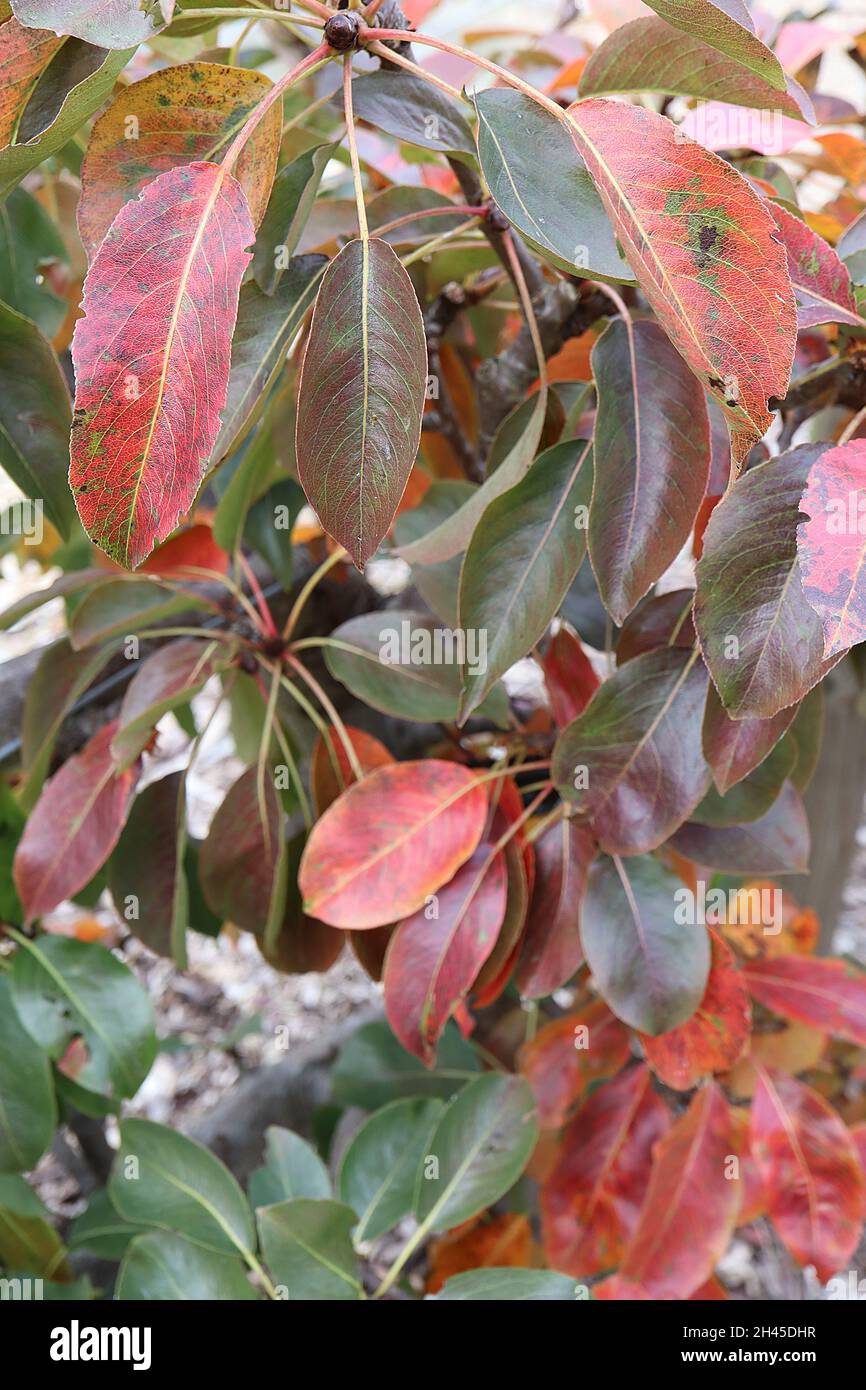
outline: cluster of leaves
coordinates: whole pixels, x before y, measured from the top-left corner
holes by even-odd
[[[863,1118],[866,976],[846,962],[814,958],[814,932],[789,900],[768,919],[758,907],[778,876],[807,869],[810,837],[802,799],[821,747],[823,678],[866,634],[865,418],[842,402],[795,437],[811,406],[864,374],[866,254],[862,138],[821,124],[863,127],[855,108],[815,92],[812,61],[832,39],[858,53],[857,35],[786,25],[776,39],[796,82],[738,2],[661,0],[590,52],[563,52],[555,34],[502,66],[439,39],[379,24],[395,7],[303,4],[289,15],[249,9],[295,43],[324,38],[275,84],[255,69],[274,54],[220,49],[218,11],[126,0],[11,0],[0,25],[7,88],[0,106],[2,230],[19,269],[0,302],[0,463],[51,524],[61,576],[2,615],[7,628],[55,596],[67,603],[68,633],[44,651],[27,693],[19,768],[0,805],[10,875],[0,905],[10,944],[0,982],[0,1257],[6,1268],[69,1280],[67,1254],[21,1175],[39,1160],[61,1113],[114,1114],[140,1087],[157,1051],[151,1005],[124,963],[102,947],[52,932],[50,914],[69,898],[93,901],[107,884],[120,917],[152,948],[185,966],[188,931],[240,927],[281,971],[328,970],[347,943],[383,989],[388,1031],[355,1046],[390,1082],[344,1089],[343,1101],[375,1110],[345,1152],[335,1186],[303,1140],[277,1132],[248,1200],[213,1156],[161,1126],[125,1119],[113,1179],[70,1239],[122,1261],[121,1297],[231,1297],[358,1298],[365,1286],[356,1261],[411,1213],[418,1227],[378,1287],[385,1294],[425,1238],[486,1217],[526,1172],[540,1187],[546,1269],[460,1277],[453,1297],[573,1298],[577,1286],[608,1298],[720,1297],[712,1272],[735,1229],[769,1215],[794,1258],[827,1279],[850,1259],[866,1215]],[[417,606],[352,616],[331,634],[300,635],[316,588],[382,552],[410,565]],[[242,772],[199,842],[187,825],[187,781],[206,731],[190,707],[205,685],[229,705]],[[116,715],[55,771],[57,736],[83,691],[124,656],[137,662]],[[469,1038],[491,1004],[522,998],[532,1018],[566,987],[572,1002],[520,1049],[506,1028],[482,1076]],[[371,714],[444,727],[413,762],[339,716],[346,691]],[[496,82],[468,96],[416,61],[416,44],[488,70]],[[550,709],[522,719],[501,678],[526,656],[544,680]],[[153,780],[156,727],[173,713],[191,742],[186,768]],[[790,168],[851,177],[820,215],[804,212]],[[294,549],[318,559],[278,624],[259,576],[291,589]],[[784,166],[767,157],[762,111],[812,142]],[[697,587],[657,593],[658,581],[691,542]],[[72,351],[74,411],[58,355]],[[519,1265],[543,1258],[518,1239]]]

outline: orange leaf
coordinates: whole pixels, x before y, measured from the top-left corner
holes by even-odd
[[[602,1000],[595,1000],[579,1011],[547,1024],[520,1052],[520,1068],[532,1087],[537,1100],[540,1124],[545,1128],[558,1128],[563,1124],[570,1109],[591,1085],[614,1075],[624,1066],[630,1055],[629,1032]]]
[[[685,1023],[667,1033],[656,1036],[639,1035],[649,1064],[664,1083],[675,1090],[688,1091],[704,1078],[727,1070],[737,1061],[747,1043],[751,1022],[751,1011],[747,987],[740,972],[736,969],[732,951],[715,933],[711,932],[711,968],[704,996],[695,1014]]]
[[[430,1269],[425,1292],[432,1294],[438,1292],[448,1278],[466,1271],[480,1268],[527,1267],[530,1261],[533,1241],[529,1220],[522,1214],[505,1213],[480,1220],[469,1228],[461,1227],[433,1241],[429,1247]]]
[[[320,732],[317,736],[311,759],[310,782],[316,815],[321,817],[346,788],[356,782],[342,739],[338,736],[333,726],[329,726],[331,749]],[[368,774],[383,766],[393,764],[395,760],[381,742],[373,736],[351,726],[345,726],[349,741],[352,745],[363,773]]]

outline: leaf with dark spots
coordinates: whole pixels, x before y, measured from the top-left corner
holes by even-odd
[[[389,530],[417,454],[426,387],[427,355],[421,312],[413,285],[391,246],[376,239],[350,241],[330,264],[319,289],[299,383],[296,440],[298,477],[325,530],[345,547],[361,570]]]

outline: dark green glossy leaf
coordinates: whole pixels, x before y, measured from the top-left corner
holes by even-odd
[[[161,1232],[135,1236],[125,1255],[118,1276],[115,1297],[122,1301],[244,1301],[255,1300],[257,1295],[247,1276],[244,1264],[239,1258],[203,1249],[178,1235]]]
[[[494,1203],[519,1179],[539,1136],[532,1089],[522,1077],[493,1072],[469,1083],[444,1110],[430,1138],[427,1155],[422,1161],[416,1190],[415,1215],[428,1228],[438,1232],[456,1226]]]
[[[391,247],[376,238],[350,241],[330,264],[319,288],[298,390],[296,449],[298,477],[325,530],[345,547],[359,569],[363,569],[390,527],[418,450],[427,376],[426,342],[420,307],[410,279]]]
[[[334,1101],[342,1105],[354,1105],[373,1110],[399,1097],[433,1097],[448,1099],[480,1070],[479,1057],[452,1022],[447,1025],[439,1041],[436,1062],[432,1068],[428,1068],[404,1049],[394,1036],[386,1021],[365,1024],[344,1044],[332,1073]]]
[[[554,749],[552,772],[559,792],[590,822],[602,848],[611,853],[635,854],[658,847],[687,817],[705,793],[710,776],[701,754],[701,726],[707,687],[707,673],[696,654],[677,648],[664,648],[644,654],[620,667],[601,685],[581,715],[561,733]]]
[[[33,1169],[51,1141],[57,1118],[57,1110],[48,1057],[22,1025],[16,1012],[8,980],[0,976],[0,1172],[21,1172]]]
[[[343,1155],[337,1181],[338,1195],[360,1216],[355,1235],[356,1242],[375,1240],[392,1228],[413,1209],[418,1173],[432,1133],[443,1107],[441,1101],[410,1098],[393,1102],[372,1115],[355,1134]]]
[[[322,142],[312,146],[280,170],[276,177],[266,213],[258,232],[253,255],[253,270],[258,285],[268,296],[274,293],[290,265],[289,260],[293,255],[316,197],[324,170],[340,142]]]
[[[440,1292],[429,1301],[574,1301],[579,1295],[575,1281],[567,1275],[548,1270],[491,1267],[483,1269],[471,1270],[448,1279]]]
[[[325,1164],[309,1143],[291,1131],[278,1126],[269,1126],[266,1131],[265,1163],[251,1174],[249,1185],[250,1200],[256,1208],[298,1198],[323,1199],[332,1197],[332,1184]]]
[[[24,1179],[16,1174],[0,1174],[0,1267],[10,1271],[22,1268],[37,1277],[50,1276],[61,1279],[71,1277],[64,1256],[64,1247],[57,1233],[49,1222],[49,1213],[37,1195]]]
[[[87,690],[117,650],[115,643],[78,652],[72,648],[66,636],[44,650],[28,686],[22,725],[22,767],[27,777],[19,794],[21,807],[29,812],[35,803],[50,766],[57,736],[65,717],[78,698]]]
[[[263,1254],[274,1282],[290,1301],[355,1301],[361,1296],[362,1289],[350,1234],[357,1218],[351,1208],[334,1201],[297,1199],[261,1209],[257,1215]]]
[[[405,546],[419,539],[455,513],[469,498],[475,490],[473,484],[463,480],[450,479],[434,481],[418,505],[399,514],[394,522],[394,536],[398,545]],[[458,622],[458,595],[463,556],[457,555],[439,563],[413,565],[412,575],[415,586],[429,607],[447,624],[455,627]]]
[[[634,278],[617,248],[614,234],[592,180],[564,125],[525,95],[510,88],[490,88],[474,96],[479,121],[478,152],[483,174],[496,204],[512,224],[537,251],[567,273],[631,282]]]
[[[620,624],[673,561],[687,541],[706,490],[709,462],[709,428],[703,390],[659,325],[649,321],[626,322],[622,319],[612,322],[594,346],[591,359],[598,395],[594,442],[595,481],[589,523],[589,551],[603,601],[615,622]]]
[[[703,925],[678,921],[677,905],[684,890],[681,880],[650,855],[622,861],[601,856],[590,868],[581,921],[581,932],[588,965],[600,993],[613,1012],[630,1026],[654,1037],[684,1023],[696,1010],[704,994],[710,966],[710,937]]]
[[[352,94],[355,115],[402,141],[450,154],[473,158],[475,154],[475,144],[468,118],[469,108],[460,104],[436,87],[411,73],[390,67],[364,74],[353,81]]]
[[[103,1188],[97,1190],[91,1198],[85,1211],[73,1221],[68,1234],[69,1249],[87,1249],[101,1258],[114,1261],[122,1259],[132,1239],[142,1233],[142,1226],[122,1218],[113,1205],[107,1189]]]
[[[0,299],[13,310],[29,319],[50,339],[56,333],[67,313],[67,304],[52,288],[52,269],[60,267],[60,273],[65,276],[68,257],[64,243],[51,218],[32,194],[20,188],[14,190],[0,207]]]
[[[584,441],[571,441],[557,445],[540,455],[521,482],[493,502],[482,517],[467,550],[462,567],[459,597],[459,627],[483,636],[484,660],[463,668],[463,693],[459,718],[465,719],[480,703],[495,682],[541,638],[572,583],[586,551],[586,522],[592,489],[591,445]]]
[[[71,421],[71,406],[68,388],[53,349],[33,323],[6,304],[0,304],[0,466],[31,500],[41,499],[47,518],[67,540],[76,515],[68,483],[69,449],[68,438]]]
[[[120,1126],[121,1141],[109,1183],[109,1192],[116,1209],[128,1219],[179,1233],[203,1248],[226,1254],[253,1250],[254,1238],[252,1215],[244,1194],[228,1169],[202,1145],[164,1126],[143,1119],[125,1119]]]

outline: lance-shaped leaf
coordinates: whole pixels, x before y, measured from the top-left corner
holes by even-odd
[[[123,49],[145,42],[165,27],[174,8],[174,0],[11,0],[13,12],[22,24],[74,36],[100,47],[111,49]]]
[[[778,59],[756,36],[754,22],[744,0],[651,0],[650,8],[671,25],[687,34],[696,36],[757,74],[780,92],[786,90],[786,77]]]
[[[856,439],[840,446],[829,448],[813,457],[799,509],[806,518],[797,528],[797,552],[803,592],[811,613],[816,614],[823,631],[825,656],[838,658],[847,648],[866,639],[866,539],[862,519],[866,504],[866,440]]]
[[[580,914],[588,867],[597,852],[593,834],[568,818],[564,818],[544,831],[535,843],[536,859],[535,881],[523,943],[517,969],[516,981],[522,994],[530,998],[545,996],[564,986],[573,976],[583,960],[583,949],[580,936]]]
[[[814,114],[808,94],[791,78],[787,78],[787,91],[782,91],[735,58],[722,53],[704,40],[702,35],[685,35],[660,18],[635,19],[616,29],[592,54],[580,77],[580,97],[610,93],[649,91],[723,101],[753,109],[780,111],[796,119],[814,120]]]
[[[486,789],[467,768],[433,759],[385,766],[348,789],[315,825],[305,850],[298,879],[308,912],[333,926],[355,929],[379,927],[410,916],[424,905],[429,894],[436,893],[472,855],[481,839],[487,814]]]
[[[833,1035],[847,1039],[862,1046],[866,1045],[866,974],[844,960],[818,959],[795,954],[748,962],[743,971],[746,984],[753,997],[773,1012]]]
[[[592,1087],[618,1073],[630,1058],[630,1033],[601,1000],[594,1000],[583,1009],[548,1023],[520,1051],[520,1070],[528,1079],[535,1095],[542,1127],[556,1129],[562,1126],[575,1103]]]
[[[204,1302],[256,1300],[257,1295],[247,1276],[246,1268],[239,1258],[202,1249],[182,1237],[166,1232],[152,1232],[136,1236],[125,1253],[117,1278],[116,1297],[124,1301],[173,1301],[180,1297]]]
[[[15,138],[20,116],[38,79],[63,43],[63,38],[51,31],[24,27],[12,16],[0,25],[0,75],[2,82],[0,93],[0,148],[10,145]]]
[[[117,77],[133,55],[134,48],[111,51],[101,47],[94,47],[77,39],[67,39],[55,54],[32,90],[15,128],[15,143],[0,149],[0,197],[4,195],[44,159],[62,149],[89,118],[110,96]]]
[[[701,754],[700,734],[708,674],[694,652],[666,648],[644,654],[625,664],[604,682],[582,714],[560,734],[554,750],[552,772],[559,792],[589,821],[602,848],[614,853],[636,854],[659,846],[688,816],[705,792],[710,777]]]
[[[329,1200],[312,1200],[300,1198],[262,1208],[257,1215],[262,1251],[274,1280],[284,1288],[292,1301],[353,1301],[359,1299],[363,1293],[351,1235],[357,1219],[354,1211],[344,1204]]]
[[[389,66],[379,71],[366,73],[354,80],[352,86],[353,108],[357,116],[400,140],[449,154],[474,157],[475,145],[469,119],[471,108],[453,99],[418,76]]]
[[[568,441],[543,452],[520,483],[492,502],[476,528],[463,561],[458,602],[458,627],[484,636],[484,659],[473,668],[464,664],[460,722],[478,706],[494,683],[541,638],[567,593],[586,552],[586,530],[578,511],[585,517],[592,492],[591,445],[584,441]]]
[[[184,704],[188,704],[220,665],[214,658],[231,650],[220,643],[180,638],[161,647],[142,663],[126,690],[118,718],[118,729],[112,744],[112,752],[119,766],[128,766],[143,751],[155,726],[164,715]]]
[[[428,1155],[439,1160],[436,1170],[422,1162],[416,1187],[415,1216],[428,1230],[445,1231],[463,1222],[494,1203],[518,1180],[539,1137],[532,1092],[524,1078],[496,1072],[478,1078],[462,1089],[442,1114],[429,1141]]]
[[[696,376],[725,410],[732,430],[738,458],[770,426],[769,397],[786,395],[796,336],[796,313],[783,250],[771,214],[738,173],[722,159],[686,138],[666,118],[643,108],[591,97],[569,109],[569,125],[579,151],[595,181],[633,272],[664,330]]]
[[[76,515],[67,481],[68,463],[68,436],[71,419],[69,392],[59,364],[51,347],[34,323],[5,304],[0,304],[0,465],[29,499],[41,499],[47,517],[64,538],[68,538]]]
[[[663,647],[694,647],[695,634],[691,616],[694,594],[693,589],[680,589],[661,594],[654,594],[645,598],[628,618],[620,633],[616,649],[616,665],[621,665],[639,655]]]
[[[310,784],[316,813],[320,818],[345,789],[357,780],[342,740],[330,725],[328,743],[320,732],[313,747],[310,769]],[[346,725],[345,731],[364,775],[396,761],[379,740],[359,729]]]
[[[632,282],[634,277],[620,252],[597,190],[565,127],[530,98],[510,88],[492,88],[474,95],[478,119],[478,153],[482,171],[497,207],[537,252],[566,272]]]
[[[46,934],[34,942],[21,937],[9,977],[15,1010],[27,1032],[57,1063],[64,1057],[72,1040],[80,1040],[87,1054],[83,1065],[76,1073],[77,1090],[115,1099],[133,1096],[149,1071],[157,1052],[154,1011],[148,995],[127,967],[102,945]]]
[[[837,322],[865,328],[866,324],[858,313],[848,269],[828,243],[797,216],[778,204],[771,202],[770,207],[782,237],[788,260],[788,267],[797,303],[798,324],[801,329],[830,322]]]
[[[704,538],[704,550],[696,569],[697,585],[694,619],[704,658],[726,711],[736,720],[749,716],[770,718],[801,699],[840,658],[825,660],[820,621],[803,592],[797,549],[797,528],[801,495],[811,466],[827,448],[827,444],[807,444],[748,470],[713,511]]]
[[[81,167],[82,190],[76,217],[83,244],[91,260],[119,210],[152,180],[169,169],[199,161],[219,162],[253,108],[266,96],[273,83],[259,72],[219,64],[192,62],[165,68],[123,88],[94,124]],[[262,221],[276,171],[282,120],[278,102],[266,114],[237,159],[236,177],[246,195],[254,225]]]
[[[683,890],[682,881],[653,857],[646,856],[623,861],[602,857],[590,868],[582,918],[581,930],[587,963],[602,996],[617,1016],[634,1028],[655,1037],[682,1024],[696,1012],[706,991],[711,959],[709,934],[702,923],[689,922],[679,907]]]
[[[604,604],[618,626],[679,553],[688,538],[706,489],[709,465],[709,427],[703,390],[661,328],[651,321],[613,321],[593,347],[591,360],[598,396],[594,438],[594,482],[588,537],[590,556]]]
[[[430,896],[425,906],[400,923],[388,946],[384,971],[385,1010],[393,1031],[407,1050],[429,1065],[435,1058],[437,1041],[448,1019],[466,995],[495,945],[505,916],[507,883],[505,859],[484,842],[446,885]]]
[[[388,531],[416,457],[426,390],[427,356],[421,311],[412,283],[391,246],[376,238],[350,241],[328,266],[318,293],[298,389],[296,452],[299,479],[325,530],[345,547],[361,570]]]
[[[727,1248],[737,1217],[741,1198],[739,1184],[727,1176],[726,1167],[732,1150],[733,1126],[728,1102],[715,1082],[699,1091],[688,1109],[660,1141],[654,1153],[652,1173],[638,1224],[623,1258],[618,1278],[640,1287],[642,1295],[658,1299],[687,1299],[707,1280]]]
[[[44,649],[28,686],[21,731],[22,739],[21,768],[26,774],[26,780],[19,794],[19,804],[29,813],[37,799],[53,756],[56,739],[64,719],[75,702],[89,687],[117,650],[114,643],[80,652],[75,651],[66,637]]]
[[[280,282],[300,239],[316,197],[324,170],[340,143],[328,141],[313,145],[279,171],[261,224],[254,249],[253,269],[257,283],[267,295],[273,294]]]
[[[577,636],[563,624],[552,638],[543,658],[544,679],[554,720],[560,729],[564,728],[580,714],[599,685],[599,679]]]
[[[15,852],[14,880],[28,921],[47,913],[88,884],[106,860],[120,837],[139,775],[137,765],[119,773],[111,754],[111,743],[118,726],[114,720],[99,731],[80,752],[66,762],[45,785]]]
[[[35,1167],[51,1140],[57,1121],[57,1107],[48,1056],[24,1028],[15,1011],[8,978],[0,978],[0,1173],[29,1171]]]
[[[653,1147],[669,1128],[669,1111],[652,1087],[650,1070],[643,1065],[624,1070],[616,1079],[598,1088],[583,1106],[564,1133],[556,1165],[543,1184],[541,1195],[544,1247],[548,1263],[581,1279],[616,1266],[635,1228],[645,1190]]]
[[[240,286],[254,232],[243,189],[221,165],[198,162],[163,173],[120,210],[92,264],[85,283],[82,318],[76,326],[72,349],[77,383],[71,450],[70,482],[85,530],[107,555],[133,569],[174,529],[195,498],[220,427],[220,412],[225,403],[231,344]]]
[[[678,1028],[654,1037],[640,1035],[647,1060],[654,1071],[665,1084],[675,1090],[687,1091],[712,1074],[728,1071],[739,1058],[747,1043],[751,1025],[749,994],[743,975],[736,967],[732,950],[716,933],[711,932],[711,968],[703,998],[695,1014]]]
[[[783,1072],[761,1068],[751,1110],[751,1148],[766,1188],[768,1214],[786,1247],[801,1265],[813,1264],[822,1283],[847,1265],[857,1245],[866,1208],[866,1184],[854,1142],[839,1115],[820,1094]]]
[[[437,618],[420,612],[391,609],[350,619],[331,634],[340,645],[327,647],[325,659],[331,674],[361,700],[384,713],[415,721],[454,721],[460,697],[460,661],[481,668],[485,656],[477,631],[466,632],[457,627],[443,627]],[[484,700],[481,711],[502,725],[508,721],[508,698],[500,685]]]
[[[795,787],[788,781],[769,810],[757,820],[738,826],[709,826],[690,821],[679,828],[671,838],[672,847],[691,861],[729,873],[775,875],[808,872],[810,844],[809,825],[802,799]]]
[[[188,891],[184,863],[185,829],[184,782],[182,773],[174,772],[148,785],[135,800],[126,826],[109,864],[109,888],[118,913],[140,939],[157,954],[183,959],[188,913]]]
[[[715,687],[711,685],[708,690],[702,733],[703,751],[718,791],[723,795],[762,764],[785,733],[796,716],[799,706],[793,704],[769,719],[750,717],[734,720],[726,713]]]
[[[418,1170],[429,1147],[431,1133],[443,1110],[442,1102],[434,1099],[409,1098],[395,1101],[379,1110],[364,1123],[351,1140],[342,1157],[337,1180],[338,1195],[360,1216],[354,1235],[355,1243],[377,1239],[401,1221],[413,1208]]]
[[[264,933],[268,924],[284,913],[286,890],[286,848],[284,836],[284,812],[269,768],[265,767],[261,777],[257,766],[246,770],[232,786],[214,817],[200,856],[200,881],[208,904],[218,916],[254,933]]]

